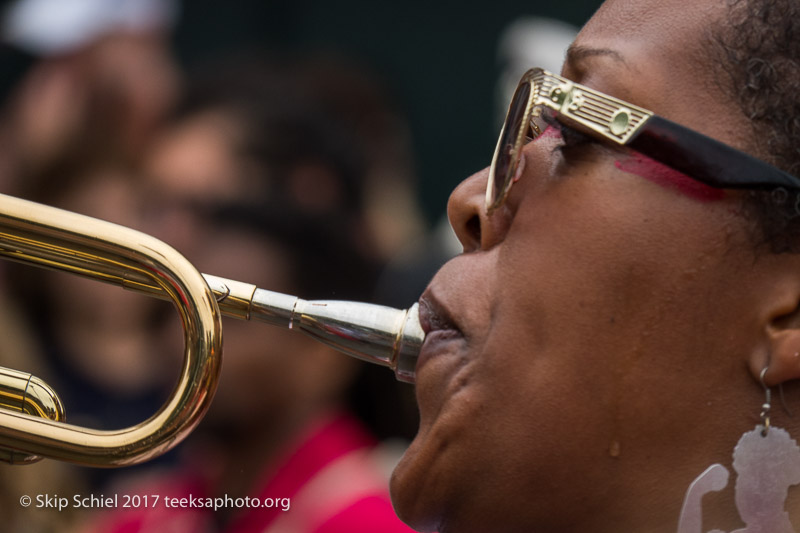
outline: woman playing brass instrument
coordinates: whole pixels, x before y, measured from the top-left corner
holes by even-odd
[[[572,44],[560,75],[533,69],[524,77],[511,104],[492,167],[467,178],[452,194],[447,211],[465,251],[440,269],[421,299],[421,321],[428,334],[417,367],[417,394],[421,415],[420,431],[393,475],[392,492],[397,513],[418,531],[465,532],[787,532],[800,530],[800,447],[800,420],[787,412],[797,411],[800,370],[800,263],[797,253],[800,188],[799,14],[797,2],[757,0],[649,1],[607,0]],[[785,394],[786,411],[777,397],[779,387]]]

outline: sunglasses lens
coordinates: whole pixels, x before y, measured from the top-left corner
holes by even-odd
[[[523,83],[517,88],[509,108],[506,120],[497,148],[497,152],[495,160],[494,173],[491,177],[492,196],[489,200],[493,206],[500,203],[507,190],[513,176],[516,171],[523,139],[520,138],[520,132],[524,122],[531,88],[530,83]]]

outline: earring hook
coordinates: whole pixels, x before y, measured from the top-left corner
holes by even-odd
[[[767,367],[765,367],[760,374],[760,380],[765,392],[765,402],[762,406],[762,410],[760,416],[763,427],[761,433],[762,437],[766,437],[769,431],[770,425],[770,418],[769,414],[771,407],[771,391],[764,381],[765,375],[767,371]]]

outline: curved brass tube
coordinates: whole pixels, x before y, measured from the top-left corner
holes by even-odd
[[[260,289],[253,285],[199,273],[183,256],[161,241],[134,230],[81,215],[0,194],[0,257],[41,267],[65,271],[173,301],[183,321],[185,341],[184,362],[179,381],[165,405],[148,420],[128,428],[110,431],[89,429],[59,422],[65,417],[56,394],[39,380],[13,376],[0,383],[0,461],[5,450],[12,452],[11,459],[27,463],[41,456],[86,465],[112,467],[139,463],[160,455],[184,439],[205,414],[216,389],[220,369],[222,336],[221,313],[244,320],[256,320],[302,332],[345,353],[392,369],[400,381],[413,382],[416,362],[424,338],[415,304],[408,311],[358,302],[307,301],[291,296]],[[30,396],[34,388],[40,403]],[[4,400],[2,384],[8,384]]]
[[[149,419],[136,426],[112,431],[94,430],[31,416],[23,412],[0,410],[0,448],[14,450],[75,463],[96,466],[120,466],[137,463],[159,455],[179,442],[195,427],[208,408],[217,384],[221,361],[221,319],[214,295],[203,278],[186,259],[164,243],[137,231],[61,210],[2,195],[0,199],[0,255],[16,261],[67,271],[100,280],[124,284],[128,278],[145,280],[157,287],[174,302],[182,319],[185,333],[185,355],[179,381],[165,405]]]
[[[3,367],[0,367],[0,407],[9,410],[56,421],[63,421],[65,417],[63,405],[57,394],[52,388],[39,378],[30,374]],[[0,461],[16,464],[29,464],[37,461],[42,458],[35,455],[9,450],[0,450]]]

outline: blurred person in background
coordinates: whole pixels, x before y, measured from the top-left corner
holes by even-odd
[[[416,184],[410,127],[406,119],[396,107],[387,87],[356,62],[341,55],[327,52],[308,56],[296,66],[296,78],[305,91],[311,93],[322,109],[341,124],[342,131],[350,143],[354,144],[362,155],[364,174],[362,189],[364,218],[374,236],[371,253],[383,261],[392,258],[400,249],[423,236],[424,226],[415,193]]]
[[[0,126],[5,156],[5,193],[133,227],[138,224],[138,167],[145,144],[178,95],[178,72],[168,48],[167,33],[174,20],[176,7],[170,0],[76,0],[69,2],[46,0],[23,0],[13,3],[4,15],[3,39],[39,58],[10,93]],[[131,399],[160,388],[148,335],[154,302],[109,286],[68,275],[16,269],[19,282],[12,289],[29,289],[22,302],[37,323],[40,337],[56,369],[59,390],[71,412],[86,412],[99,405],[91,419],[77,419],[94,427],[115,428],[136,418],[141,412],[118,411],[114,398]]]
[[[33,58],[33,64],[12,90],[4,114],[2,133],[4,154],[11,159],[5,166],[13,182],[20,183],[13,173],[38,174],[53,172],[81,172],[105,165],[131,164],[136,161],[145,143],[178,94],[179,76],[168,45],[168,33],[176,15],[176,3],[171,0],[69,0],[20,0],[11,4],[5,12],[2,31],[4,42]]]
[[[24,0],[8,3],[2,22],[3,58],[11,58],[18,64],[13,79],[4,79],[4,98],[0,121],[0,189],[4,192],[130,225],[137,223],[135,168],[146,140],[172,103],[178,91],[178,75],[167,46],[166,35],[175,17],[175,4],[169,0],[73,1]],[[12,298],[4,304],[2,327],[14,330],[5,335],[1,364],[38,375],[53,386],[64,401],[69,422],[95,427],[118,428],[145,419],[165,395],[153,360],[147,359],[152,352],[147,331],[153,316],[150,305],[161,305],[103,284],[2,262],[3,291]],[[0,467],[0,512],[9,531],[67,531],[76,514],[72,508],[59,511],[19,506],[20,495],[47,494],[73,495],[92,489],[91,478],[108,472],[84,469],[48,460],[27,467]]]
[[[217,69],[194,85],[167,128],[157,138],[145,164],[146,231],[175,246],[202,271],[255,284],[268,289],[314,299],[368,299],[380,257],[375,253],[363,203],[366,159],[349,123],[317,96],[327,81],[319,78],[311,89],[302,67],[279,61],[248,60]],[[347,394],[363,365],[315,341],[292,332],[226,319],[223,368],[217,393],[206,417],[181,450],[178,466],[148,471],[119,482],[112,492],[182,497],[276,498],[270,508],[165,509],[116,510],[86,527],[93,531],[210,531],[375,532],[411,531],[395,517],[388,495],[388,481],[375,438],[347,409]],[[180,353],[178,324],[170,324],[160,345],[174,345],[170,352]],[[363,398],[359,400],[379,407],[379,400]]]

